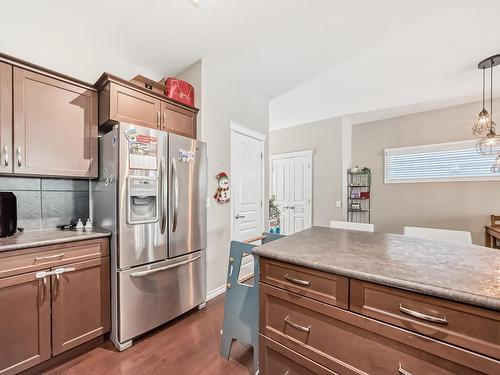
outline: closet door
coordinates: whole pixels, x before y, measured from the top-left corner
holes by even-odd
[[[280,225],[281,233],[285,235],[289,235],[289,226],[290,222],[289,217],[289,167],[289,160],[286,158],[272,159],[272,193],[276,198],[276,203],[280,210]]]
[[[311,218],[309,212],[309,207],[311,199],[310,182],[310,171],[311,165],[307,156],[291,157],[288,164],[289,172],[288,197],[289,195],[288,205],[289,227],[290,234],[299,232],[310,227],[311,225]]]

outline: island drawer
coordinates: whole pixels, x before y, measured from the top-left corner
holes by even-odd
[[[260,288],[260,333],[319,364],[341,374],[357,374],[361,373],[378,374],[476,374],[481,373],[500,374],[500,362],[490,358],[368,318],[280,289],[261,283]]]
[[[262,335],[259,335],[259,348],[260,352],[259,375],[276,375],[280,374],[295,375],[335,375],[337,374],[303,356],[268,338]]]
[[[351,279],[351,286],[350,309],[354,312],[404,328],[408,330],[484,354],[495,358],[500,359],[500,314],[488,310],[402,290],[362,281]]]
[[[61,244],[24,249],[0,253],[0,278],[39,270],[58,266],[69,263],[92,259],[109,255],[109,238],[100,238],[97,239],[73,242]]]
[[[296,292],[304,296],[336,306],[347,309],[349,305],[349,280],[348,278],[328,273],[267,259],[261,257],[260,262],[261,271],[260,280],[271,285],[291,291]]]

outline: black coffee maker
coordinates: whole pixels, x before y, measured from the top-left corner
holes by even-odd
[[[11,192],[0,192],[0,237],[5,237],[13,235],[16,233],[17,225],[17,200],[15,195]]]

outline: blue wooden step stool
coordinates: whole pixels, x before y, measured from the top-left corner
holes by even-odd
[[[259,262],[258,257],[252,254],[252,249],[257,246],[250,243],[261,240],[263,245],[284,236],[278,234],[264,233],[260,236],[243,242],[231,241],[228,268],[227,286],[226,290],[223,327],[221,333],[221,348],[220,352],[221,356],[228,360],[230,355],[232,343],[236,340],[242,343],[253,345],[253,364],[254,374],[258,372],[259,364],[258,336],[259,334],[259,295],[258,291],[259,279]],[[249,255],[254,257],[254,262],[253,285],[251,285],[240,282],[239,277],[242,260],[245,255]]]

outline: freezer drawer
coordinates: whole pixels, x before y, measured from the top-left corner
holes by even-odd
[[[164,323],[199,305],[205,301],[206,295],[205,252],[201,251],[189,255],[143,267],[137,267],[130,270],[118,272],[119,294],[119,341],[123,343]]]

